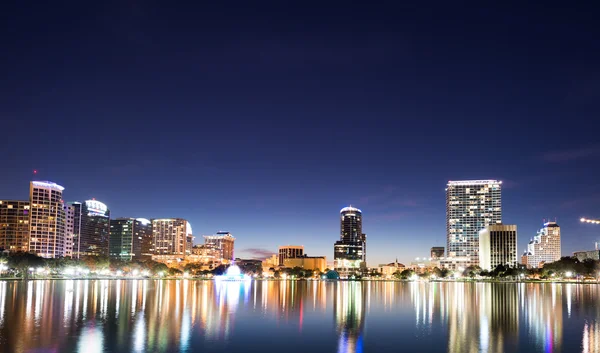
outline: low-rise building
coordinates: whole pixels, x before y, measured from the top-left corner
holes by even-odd
[[[382,264],[378,265],[378,272],[380,272],[382,277],[385,279],[389,279],[393,278],[393,277],[396,272],[401,272],[405,269],[405,265],[400,263],[399,264],[397,260],[395,262],[387,264]]]
[[[459,256],[455,257],[447,257],[440,259],[439,264],[439,268],[445,268],[452,271],[459,271],[461,272],[469,266],[472,265],[472,261],[469,257],[463,256]]]
[[[327,262],[325,256],[301,256],[303,257],[285,258],[283,265],[288,268],[300,267],[307,270],[316,270],[322,272],[324,272],[327,267]]]

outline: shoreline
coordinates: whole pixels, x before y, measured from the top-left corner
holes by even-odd
[[[363,279],[359,280],[335,279],[288,279],[258,278],[251,281],[276,281],[280,282],[287,281],[314,282],[375,282],[420,283],[495,283],[514,284],[525,283],[529,284],[533,283],[544,284],[550,283],[565,284],[576,284],[599,285],[600,281],[587,281],[565,280],[492,280],[488,279],[482,280],[463,280],[459,279],[439,280],[421,281],[385,279]],[[132,281],[146,280],[163,281],[185,280],[194,281],[214,281],[214,278],[157,278],[147,277],[125,278],[88,277],[60,278],[47,277],[43,278],[27,278],[29,279],[0,277],[0,281],[16,281],[20,282],[31,281],[54,281],[75,280],[79,281],[88,280],[106,280],[115,281],[119,280]]]

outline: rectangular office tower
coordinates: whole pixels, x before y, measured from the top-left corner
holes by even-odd
[[[30,228],[29,251],[45,258],[52,258],[65,257],[66,251],[65,211],[63,205],[63,198],[62,193],[65,188],[53,182],[45,181],[32,181],[30,184],[30,205],[29,220]]]
[[[29,219],[30,203],[26,201],[0,200],[0,249],[9,251],[10,252],[27,252],[29,248]]]
[[[466,181],[449,181],[446,190],[446,212],[447,242],[446,256],[452,258],[462,258],[467,265],[479,265],[479,232],[489,225],[500,224],[502,220],[501,203],[501,182],[496,180],[468,180]]]
[[[151,259],[151,254],[150,250],[153,236],[152,229],[152,224],[149,220],[142,218],[119,218],[110,220],[110,229],[109,252],[110,257],[127,261],[145,259]]]
[[[479,232],[479,266],[484,270],[488,271],[493,270],[499,265],[512,267],[516,267],[517,263],[517,225],[509,225],[497,224],[490,225]]]

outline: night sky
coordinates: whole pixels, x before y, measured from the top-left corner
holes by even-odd
[[[181,217],[190,220],[198,243],[203,235],[226,229],[236,236],[236,257],[256,257],[286,244],[304,245],[308,255],[324,255],[333,261],[333,244],[339,237],[339,209],[351,203],[363,210],[369,265],[428,256],[430,246],[445,246],[445,186],[448,180],[493,179],[503,180],[503,222],[518,225],[519,254],[545,218],[556,218],[563,231],[563,255],[593,248],[600,235],[600,226],[580,224],[579,217],[600,217],[600,28],[595,4],[549,3],[537,8],[525,5],[443,2],[412,5],[397,1],[382,5],[327,2],[234,2],[218,5],[146,1],[18,2],[0,4],[0,66],[1,168],[0,199],[27,199],[30,179],[52,180],[64,186],[66,201],[94,198],[107,203],[113,215],[150,218]]]

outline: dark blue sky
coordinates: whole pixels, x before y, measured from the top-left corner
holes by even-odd
[[[114,216],[157,217],[183,217],[191,221],[196,237],[227,229],[236,236],[237,256],[250,257],[286,244],[303,244],[309,254],[332,256],[333,242],[339,238],[339,209],[350,203],[363,209],[369,265],[427,255],[431,246],[445,245],[445,185],[448,180],[493,178],[503,180],[503,221],[519,225],[519,252],[546,217],[557,218],[563,229],[563,253],[592,248],[600,236],[600,227],[578,224],[581,216],[600,217],[600,116],[600,31],[597,8],[561,3],[534,7],[526,5],[441,2],[418,6],[396,2],[358,5],[350,2],[291,5],[284,1],[219,5],[191,4],[168,6],[151,1],[106,1],[0,5],[1,46],[0,115],[2,121],[0,198],[26,198],[32,169],[39,169],[39,177],[63,184],[66,200],[82,200],[93,197],[108,204]]]

